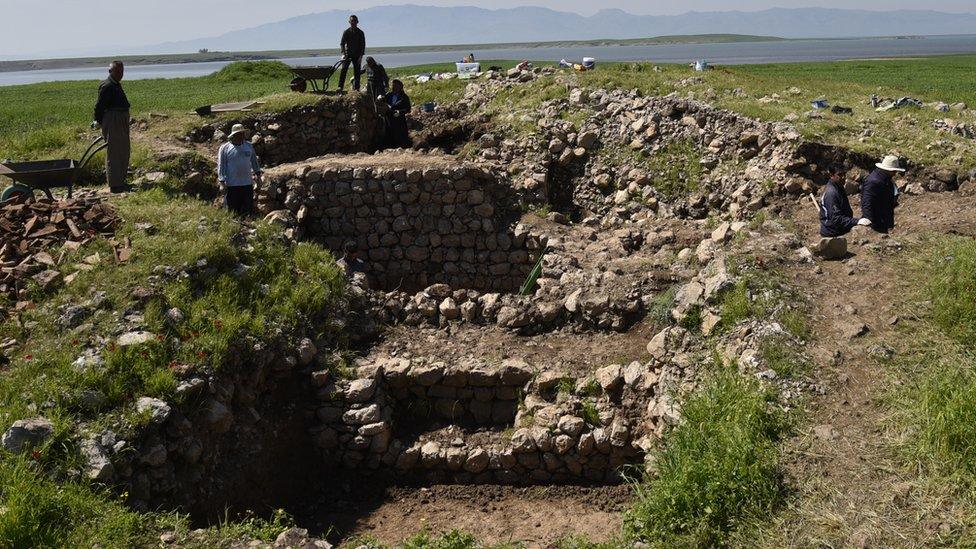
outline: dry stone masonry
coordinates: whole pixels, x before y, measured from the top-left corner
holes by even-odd
[[[510,190],[484,166],[459,164],[442,156],[407,153],[384,153],[370,156],[346,157],[327,157],[281,166],[268,172],[259,200],[261,210],[294,219],[303,237],[313,239],[338,252],[347,240],[357,242],[373,285],[380,288],[420,289],[435,283],[447,283],[453,287],[511,292],[521,287],[546,243],[516,223],[520,212]]]
[[[251,141],[264,166],[274,166],[332,153],[344,153],[369,152],[376,149],[382,136],[384,122],[371,103],[362,94],[350,94],[345,96],[324,98],[315,104],[299,106],[281,112],[264,114],[253,117],[223,121],[203,126],[191,132],[187,137],[190,141],[200,143],[211,141],[219,143],[225,140],[233,124],[240,123],[252,131]]]
[[[641,465],[652,441],[663,427],[671,405],[667,398],[654,399],[662,364],[636,362],[627,366],[612,365],[598,371],[595,378],[579,383],[567,376],[551,372],[538,373],[522,360],[509,359],[495,365],[478,362],[450,365],[432,360],[385,357],[369,361],[358,369],[356,380],[336,379],[326,370],[311,374],[321,406],[316,413],[321,423],[311,431],[326,463],[356,469],[383,470],[401,477],[442,482],[520,484],[579,482],[619,482],[621,466]]]

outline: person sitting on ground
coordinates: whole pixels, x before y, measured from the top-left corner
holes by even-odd
[[[898,157],[890,155],[884,158],[882,162],[876,164],[876,169],[867,177],[862,186],[861,193],[861,211],[863,217],[871,220],[870,228],[879,233],[887,233],[895,226],[894,219],[894,211],[898,204],[898,190],[893,181],[896,172],[905,172],[900,166]]]
[[[218,178],[220,185],[225,192],[225,206],[234,213],[242,216],[252,214],[254,202],[253,194],[255,180],[260,184],[262,171],[256,153],[251,143],[247,139],[247,130],[242,124],[235,124],[232,128],[228,142],[223,144],[218,151]]]
[[[343,247],[343,256],[336,262],[337,266],[341,269],[346,277],[351,280],[358,283],[366,284],[366,265],[364,260],[359,257],[358,246],[355,241],[347,241]]]
[[[406,117],[411,110],[411,102],[404,90],[403,82],[395,78],[392,82],[392,89],[386,96],[386,102],[389,108],[387,119],[387,137],[388,145],[393,148],[406,148],[411,146]]]
[[[371,99],[385,98],[388,90],[389,82],[389,77],[383,65],[376,62],[373,57],[366,57],[366,64],[367,93]]]
[[[820,235],[824,237],[836,237],[845,235],[857,226],[869,226],[872,222],[866,218],[855,218],[844,185],[846,171],[843,166],[838,164],[833,166],[829,169],[829,178],[827,182],[819,205],[820,213]]]
[[[350,63],[353,67],[353,73],[352,88],[356,91],[360,91],[360,81],[362,70],[362,59],[365,53],[366,43],[364,32],[358,28],[358,17],[352,14],[349,18],[349,28],[344,31],[340,43],[340,48],[342,53],[341,70],[338,85],[338,90],[343,91],[347,73]]]

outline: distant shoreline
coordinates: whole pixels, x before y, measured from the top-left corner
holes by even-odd
[[[128,65],[149,65],[268,60],[305,57],[338,57],[340,52],[337,48],[324,49],[313,49],[237,52],[225,52],[215,51],[178,54],[132,55],[113,57],[58,58],[52,59],[0,61],[0,73],[7,72],[66,69],[78,69],[105,66],[113,59],[120,59]],[[791,39],[768,36],[725,34],[707,34],[703,35],[681,35],[631,39],[565,40],[561,41],[412,46],[394,46],[370,48],[371,53],[381,54],[448,51],[461,50],[487,50],[513,48],[624,46],[635,46],[673,44],[703,44],[786,41]]]

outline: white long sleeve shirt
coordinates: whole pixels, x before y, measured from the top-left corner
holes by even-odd
[[[254,174],[260,174],[261,168],[255,150],[250,142],[246,141],[238,146],[230,142],[224,143],[220,148],[218,154],[218,180],[229,186],[249,186],[254,184]]]

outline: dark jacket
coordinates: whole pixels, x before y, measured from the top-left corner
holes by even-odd
[[[109,110],[129,110],[130,104],[124,91],[120,83],[110,77],[100,83],[98,97],[94,110],[94,120],[99,123],[103,122],[105,113]]]
[[[862,217],[870,219],[872,229],[881,233],[886,233],[894,227],[894,210],[897,206],[897,200],[892,175],[880,169],[876,169],[867,177],[862,186],[861,193],[861,207]]]
[[[358,58],[364,56],[366,45],[366,41],[364,33],[361,29],[357,28],[349,27],[343,33],[340,43],[340,47],[343,53],[352,58]]]
[[[829,180],[821,198],[820,209],[820,234],[824,237],[836,237],[849,233],[856,225],[858,220],[853,215],[848,196],[844,188]]]
[[[409,97],[404,93],[397,94],[393,92],[391,92],[386,95],[386,102],[392,111],[398,112],[402,115],[405,115],[409,113],[411,109],[411,103]]]
[[[382,64],[377,63],[375,69],[366,64],[366,76],[368,88],[372,95],[371,99],[375,99],[377,95],[386,95],[389,83],[389,78]]]

